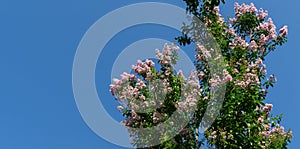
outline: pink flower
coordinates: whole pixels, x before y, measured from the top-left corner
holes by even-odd
[[[117,106],[117,109],[120,110],[120,111],[124,109],[124,107],[122,106]]]
[[[264,118],[262,117],[261,116],[258,120],[259,123],[263,123],[264,122]]]
[[[167,90],[169,92],[171,92],[173,90],[172,87],[168,87]]]
[[[133,74],[130,75],[130,80],[132,81],[136,79],[136,76]]]
[[[266,44],[269,40],[264,34],[261,34],[260,37],[260,45],[262,46]]]
[[[164,72],[166,76],[169,76],[171,74],[170,70],[167,70]]]
[[[199,58],[202,57],[206,58],[210,58],[211,56],[211,54],[209,50],[208,50],[203,46],[199,44],[197,44],[196,47],[196,51],[200,51],[202,53],[199,54]]]
[[[261,58],[257,58],[255,63],[256,65],[260,65],[264,63],[263,62]]]
[[[154,75],[150,72],[147,72],[146,75],[145,81],[146,80],[147,81],[151,81],[149,80],[153,79]]]
[[[172,58],[175,56],[174,51],[178,50],[179,48],[178,46],[174,45],[170,46],[166,44],[165,43],[163,50],[162,48],[162,52],[160,52],[157,48],[156,51],[156,58],[159,59],[159,62],[161,65],[168,66],[172,65]]]
[[[131,138],[129,139],[131,144],[134,144],[134,138],[133,137],[129,137]]]
[[[230,23],[233,24],[238,20],[235,18],[229,18]]]
[[[147,98],[143,95],[141,95],[139,97],[141,100],[145,100]]]
[[[268,113],[272,110],[273,106],[272,104],[267,104],[263,107],[263,111],[266,113]]]
[[[146,87],[146,84],[140,79],[139,78],[136,84],[136,86],[138,89],[142,89]]]
[[[286,25],[279,30],[280,34],[279,36],[282,37],[286,36],[288,33],[288,27]]]
[[[259,18],[264,19],[268,16],[268,11],[265,11],[261,8],[260,8],[259,12],[259,16],[258,14]]]
[[[227,82],[231,82],[233,79],[231,75],[229,74],[228,73],[225,77],[225,79]]]
[[[149,67],[153,67],[155,65],[153,61],[151,60],[146,59],[146,63]]]
[[[252,2],[250,5],[246,5],[244,2],[242,5],[240,5],[236,2],[234,5],[234,8],[236,16],[239,17],[239,16],[248,12],[251,13],[257,13],[258,10],[257,9]]]
[[[259,50],[260,54],[264,54],[265,50],[265,48],[264,50],[263,48]]]
[[[115,85],[111,84],[110,87],[109,91],[110,91],[113,96],[115,95]]]
[[[154,62],[150,60],[146,60],[146,61],[145,63],[140,60],[138,60],[137,65],[132,65],[132,69],[137,73],[139,74],[146,73],[150,71],[151,71],[151,67],[154,66]]]
[[[227,30],[226,31],[227,33],[235,37],[236,36],[238,35],[236,34],[234,28],[231,27]],[[233,21],[235,20],[231,19],[229,20]],[[233,24],[233,23],[232,22],[232,24]]]
[[[213,10],[217,12],[219,12],[220,11],[219,6],[215,6]]]
[[[249,45],[245,40],[240,37],[236,36],[238,37],[235,37],[233,41],[230,43],[229,44],[232,49],[235,49],[237,47],[242,47],[244,49],[248,47]]]
[[[205,76],[205,73],[202,71],[200,71],[200,73],[198,75],[199,78],[203,78],[201,77]]]
[[[252,40],[248,47],[248,49],[254,52],[256,52],[258,48],[258,46],[254,40]]]
[[[183,78],[184,76],[182,70],[179,70],[177,74],[178,77]]]
[[[131,74],[129,74],[125,72],[124,71],[122,75],[121,73],[121,78],[122,82],[128,81],[129,79],[130,77],[131,79]]]

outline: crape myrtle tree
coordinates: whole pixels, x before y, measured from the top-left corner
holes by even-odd
[[[120,124],[128,127],[130,142],[138,148],[198,148],[203,147],[220,149],[225,148],[286,148],[292,137],[291,129],[287,131],[280,124],[282,115],[274,116],[270,113],[273,105],[264,102],[267,96],[268,91],[276,81],[275,75],[267,75],[266,66],[264,62],[268,54],[287,41],[287,26],[277,29],[266,10],[256,8],[252,3],[248,5],[235,3],[234,9],[235,15],[226,21],[219,12],[219,4],[226,1],[212,0],[185,0],[187,14],[203,22],[207,30],[201,30],[204,26],[196,21],[189,24],[184,24],[182,28],[182,36],[175,38],[180,45],[195,44],[195,61],[196,71],[191,72],[186,78],[181,71],[175,72],[174,67],[178,58],[177,53],[178,47],[174,45],[165,45],[161,51],[156,50],[157,63],[151,60],[140,61],[132,66],[133,72],[121,74],[121,79],[114,79],[110,87],[110,91],[122,105],[117,107],[122,113],[125,118]],[[224,95],[224,100],[220,106],[218,114],[212,123],[206,127],[201,122],[207,108],[214,96],[214,91],[222,85],[227,86]],[[213,46],[207,46],[204,40],[198,37],[205,36],[208,30],[214,38],[221,52],[217,53]],[[180,130],[175,127],[176,120],[189,120]],[[156,133],[147,133],[131,128],[154,128]],[[215,71],[211,69],[217,66],[222,69]],[[225,65],[218,63],[221,58]],[[211,64],[212,59],[217,62]]]

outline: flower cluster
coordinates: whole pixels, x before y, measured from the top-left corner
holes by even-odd
[[[173,66],[176,62],[176,52],[179,48],[174,45],[170,46],[166,44],[161,52],[156,48],[156,56],[161,67],[159,70],[156,70],[155,63],[151,60],[146,59],[145,61],[138,60],[136,65],[132,65],[133,74],[125,73],[121,74],[121,79],[113,79],[113,84],[110,85],[110,91],[122,105],[117,106],[117,109],[121,111],[125,115],[126,119],[121,122],[122,125],[132,127],[146,127],[153,126],[169,118],[174,111],[170,109],[176,108],[179,114],[185,115],[196,109],[198,103],[201,98],[201,90],[198,78],[198,74],[197,71],[193,71],[187,79],[185,77],[180,69],[176,75]],[[134,137],[132,136],[142,136],[141,132],[128,130],[131,136],[131,143],[143,142],[143,139]],[[175,122],[170,122],[171,126]]]
[[[261,79],[259,78],[259,74],[266,74],[266,66],[263,62],[261,58],[257,58],[255,62],[250,61],[250,62],[245,61],[243,62],[248,64],[245,70],[245,72],[244,74],[239,72],[236,68],[235,71],[235,73],[239,75],[243,74],[242,75],[242,79],[238,79],[234,82],[236,86],[240,86],[240,87],[244,88],[248,86],[256,86],[261,84]]]
[[[240,16],[242,16],[247,13],[254,14],[255,14],[258,19],[265,19],[268,15],[268,11],[266,11],[261,8],[259,10],[255,7],[253,3],[252,3],[249,5],[247,5],[244,3],[240,5],[240,4],[236,2],[234,6],[235,15],[236,17],[232,19],[230,19],[233,24],[236,20],[238,20]]]
[[[235,83],[236,86],[240,86],[244,88],[251,85],[255,86],[260,84],[260,83],[259,79],[257,75],[253,73],[247,73],[243,76],[243,80],[242,81],[240,80],[236,80]]]
[[[272,118],[272,120],[268,117],[267,117],[270,113],[271,109],[272,111],[273,105],[271,104],[266,104],[262,107],[261,111],[266,115],[259,117],[258,122],[262,127],[264,129],[258,134],[261,136],[262,136],[264,141],[260,142],[259,145],[263,148],[270,148],[274,142],[274,141],[281,142],[283,142],[282,143],[286,141],[286,139],[290,139],[292,136],[292,132],[291,130],[287,131],[285,131],[284,127],[279,125],[280,121],[280,119],[278,120],[278,118]],[[277,123],[274,121],[279,121]]]
[[[159,60],[159,63],[163,66],[168,66],[174,64],[174,61],[175,63],[177,57],[176,56],[177,53],[176,52],[179,48],[178,46],[174,45],[170,46],[166,44],[165,44],[163,49],[161,53],[157,48],[156,51],[156,58],[160,59]]]
[[[234,9],[236,16],[239,16],[244,14],[248,12],[251,13],[257,13],[258,10],[257,9],[252,2],[250,5],[247,5],[244,3],[241,5],[236,2],[234,5]]]
[[[267,19],[268,13],[261,8],[258,11],[254,4],[247,5],[243,3],[242,5],[235,3],[235,17],[230,19],[231,22],[225,32],[233,38],[229,44],[231,49],[236,49],[240,48],[243,49],[247,49],[254,53],[259,52],[259,54],[265,54],[267,49],[273,50],[275,46],[280,44],[285,41],[286,36],[288,32],[287,26],[282,27],[279,31],[279,34],[277,33],[275,24],[271,18]],[[248,21],[254,19],[257,18],[257,21]]]
[[[226,83],[234,81],[233,80],[233,78],[232,77],[226,69],[224,69],[222,75],[212,74],[214,75],[210,78],[209,82],[211,87],[210,89],[212,90],[216,89],[214,88],[217,87],[221,85]]]
[[[230,47],[233,49],[239,47],[241,47],[243,49],[252,48],[247,46],[249,46],[249,44],[245,40],[238,36],[237,36],[231,41],[233,42],[229,43]],[[253,46],[252,44],[251,46]]]
[[[197,44],[195,49],[197,49],[195,50],[199,53],[194,56],[199,60],[211,58],[211,52],[204,47],[203,45]]]
[[[125,72],[122,74],[121,75],[121,80],[115,78],[114,80],[113,78],[113,81],[114,83],[110,85],[110,90],[109,90],[112,94],[114,97],[115,93],[116,93],[121,89],[123,84],[127,83],[127,81],[132,81],[136,79],[136,76],[133,74],[129,74]]]
[[[153,78],[152,70],[154,67],[154,62],[151,60],[146,59],[146,60],[147,61],[143,62],[140,60],[139,59],[137,65],[132,65],[132,68],[137,74],[142,75],[146,75],[146,78],[145,79],[149,81],[150,80]]]
[[[260,36],[260,45],[263,46],[267,44],[270,40],[274,40],[278,38],[277,37],[276,27],[273,22],[271,18],[269,18],[267,22],[260,23],[260,25],[254,29],[257,31],[262,31],[268,35],[262,34]]]
[[[198,101],[202,95],[201,94],[201,89],[196,71],[192,71],[190,75],[188,81],[187,79],[185,84],[184,82],[181,87],[182,88],[181,90],[183,94],[182,96],[181,94],[183,100],[179,101],[177,104],[177,109],[179,113],[183,112],[188,113],[194,111],[196,107]]]

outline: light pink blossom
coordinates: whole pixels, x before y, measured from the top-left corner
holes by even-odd
[[[288,33],[288,27],[286,25],[279,30],[280,34],[279,36],[282,37],[286,36]]]

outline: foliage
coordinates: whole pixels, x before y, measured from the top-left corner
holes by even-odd
[[[174,66],[178,58],[177,53],[178,47],[174,45],[170,46],[166,45],[162,51],[157,50],[156,55],[161,68],[157,69],[152,60],[140,61],[132,67],[134,74],[123,73],[121,80],[115,79],[110,90],[117,100],[123,104],[118,108],[126,119],[121,123],[125,126],[136,128],[149,128],[157,126],[157,134],[146,135],[134,129],[128,129],[131,136],[131,143],[138,147],[159,148],[198,148],[204,146],[211,148],[286,148],[292,137],[291,130],[285,131],[283,126],[279,126],[283,115],[275,116],[270,115],[273,105],[264,102],[269,89],[277,81],[274,75],[267,76],[266,66],[263,62],[269,53],[287,41],[287,26],[282,27],[278,32],[271,18],[267,18],[268,12],[262,9],[257,9],[252,3],[248,5],[235,3],[235,16],[226,21],[219,12],[219,5],[224,0],[184,0],[187,5],[186,9],[189,15],[196,17],[205,24],[205,26],[215,39],[222,53],[217,53],[214,47],[207,46],[204,41],[198,39],[205,31],[198,29],[204,26],[196,22],[183,25],[183,35],[176,38],[180,45],[195,44],[196,48],[195,63],[197,71],[192,73],[187,80],[180,71],[175,73]],[[203,125],[201,121],[216,89],[222,85],[226,86],[225,98],[217,117],[213,123],[201,134],[199,130]],[[190,121],[182,129],[178,130],[171,125],[176,123],[176,119],[184,118]],[[160,127],[159,124],[168,120],[178,109],[180,113],[165,126]],[[228,64],[213,72],[211,68],[220,67],[219,58]],[[177,130],[179,133],[171,137],[167,135]],[[189,115],[190,110],[195,112]],[[212,59],[216,61],[211,64]]]

